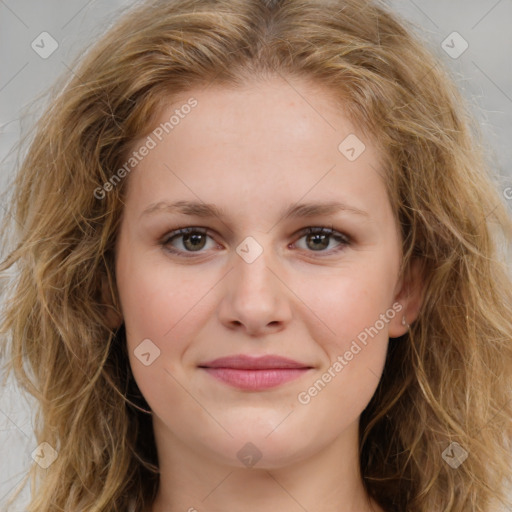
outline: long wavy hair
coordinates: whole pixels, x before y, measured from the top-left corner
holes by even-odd
[[[388,512],[494,512],[512,506],[507,490],[512,472],[512,281],[506,259],[512,238],[512,223],[477,122],[450,74],[416,29],[377,1],[345,0],[164,0],[139,3],[122,16],[76,64],[70,77],[54,92],[49,106],[35,127],[12,182],[2,235],[5,311],[0,325],[6,377],[13,371],[20,386],[37,400],[34,432],[38,443],[46,442],[57,451],[57,458],[46,470],[33,463],[24,481],[31,477],[31,500],[26,512],[126,512],[132,502],[138,510],[152,502],[158,487],[158,461],[149,409],[134,380],[127,357],[124,326],[113,329],[107,313],[120,310],[114,268],[114,251],[128,175],[103,195],[95,193],[117,173],[134,141],[152,130],[155,117],[174,95],[198,85],[217,83],[233,87],[270,75],[307,79],[330,89],[352,122],[381,151],[390,201],[401,230],[403,247],[402,274],[408,273],[414,260],[420,262],[425,289],[420,314],[406,335],[390,343],[381,382],[360,419],[360,467],[366,491]],[[458,450],[469,455],[457,469],[446,460]]]

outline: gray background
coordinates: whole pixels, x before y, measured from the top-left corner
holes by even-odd
[[[4,191],[15,162],[15,144],[41,112],[45,104],[44,94],[58,77],[69,71],[73,59],[98,38],[118,17],[121,9],[131,6],[133,1],[113,0],[61,0],[0,0],[0,189]],[[489,150],[493,152],[495,173],[501,177],[502,189],[512,185],[512,67],[511,57],[512,43],[512,0],[391,0],[387,3],[409,20],[413,21],[433,51],[448,65],[457,84],[472,104],[472,108],[487,138]],[[37,448],[31,427],[33,403],[28,402],[18,394],[11,380],[0,396],[0,510],[6,497],[19,483],[33,460],[30,454]],[[468,49],[457,58],[450,57],[442,47],[442,42],[456,30],[469,44]],[[48,58],[43,58],[31,47],[32,41],[39,42],[41,32],[47,32],[59,43],[57,48]],[[23,511],[28,497],[28,485],[18,506],[12,509]],[[47,39],[44,50],[51,48]],[[455,49],[461,48],[456,40]]]

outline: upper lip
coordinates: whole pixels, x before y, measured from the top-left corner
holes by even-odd
[[[256,356],[250,356],[242,354],[219,358],[200,364],[199,367],[218,368],[226,368],[254,370],[269,369],[311,368],[311,366],[303,363],[279,356],[274,355]]]

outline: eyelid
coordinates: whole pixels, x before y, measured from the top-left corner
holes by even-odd
[[[322,234],[324,233],[332,235],[336,235],[344,239],[348,242],[351,242],[352,240],[351,236],[343,232],[336,230],[332,224],[328,226],[311,226],[303,228],[295,233],[294,236],[298,236],[299,235],[303,236],[307,234],[313,234],[318,233]]]

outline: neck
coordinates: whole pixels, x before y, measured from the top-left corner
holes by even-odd
[[[307,510],[318,512],[384,512],[366,494],[360,474],[358,452],[358,424],[353,424],[338,438],[332,441],[327,440],[323,450],[286,465],[268,463],[264,466],[242,467],[222,463],[212,454],[199,453],[179,442],[158,418],[153,417],[155,436],[159,450],[160,484],[155,501],[147,512],[200,512],[206,510],[210,512],[222,512],[232,510],[243,510],[249,512],[277,509],[286,512],[297,512]]]

